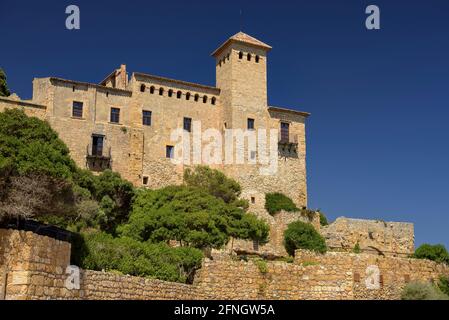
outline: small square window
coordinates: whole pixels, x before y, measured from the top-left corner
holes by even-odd
[[[120,121],[120,109],[118,108],[111,108],[110,121],[112,123],[119,123]]]
[[[251,197],[251,203],[254,204],[255,204],[255,197]]]
[[[255,120],[250,118],[248,118],[247,121],[247,129],[250,130],[254,130],[254,128]]]
[[[144,176],[143,179],[143,185],[148,185],[149,176],[148,178],[148,176]]]
[[[72,111],[72,116],[78,118],[82,118],[83,116],[83,104],[84,103],[75,101],[73,102]]]
[[[252,151],[251,150],[250,155],[251,160],[257,159],[256,158],[257,152],[256,151]]]
[[[183,126],[184,130],[188,132],[191,132],[192,123],[192,119],[187,117],[184,117]]]
[[[143,125],[147,126],[151,126],[151,122],[152,118],[151,120],[152,113],[151,111],[143,110],[142,115]]]
[[[168,158],[173,159],[174,157],[174,146],[168,145],[166,147],[166,158]]]

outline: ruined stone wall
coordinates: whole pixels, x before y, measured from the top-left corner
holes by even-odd
[[[349,273],[351,276],[352,290],[354,299],[378,299],[382,300],[387,299],[400,299],[400,295],[404,286],[411,281],[428,282],[434,282],[438,280],[441,275],[449,276],[449,266],[444,264],[439,264],[428,260],[412,259],[408,258],[379,256],[367,253],[360,254],[341,252],[329,252],[324,255],[302,250],[297,250],[295,254],[295,263],[300,264],[314,264],[322,266],[333,266],[333,270],[337,273]],[[379,285],[377,288],[368,288],[366,282],[373,284],[372,279],[378,281]],[[379,271],[378,278],[373,271],[376,267]]]
[[[414,231],[413,224],[409,223],[393,222],[387,222],[375,220],[350,219],[341,217],[331,224],[321,229],[321,233],[326,240],[327,246],[333,250],[347,251],[351,252],[358,242],[362,251],[375,253],[377,254],[391,256],[401,256],[406,257],[414,252]]]
[[[35,103],[32,103],[27,101],[19,100],[8,97],[0,97],[0,113],[8,109],[12,109],[17,108],[23,110],[27,115],[32,117],[36,117],[40,119],[45,119],[46,113],[46,106]]]

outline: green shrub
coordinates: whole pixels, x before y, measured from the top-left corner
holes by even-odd
[[[3,70],[4,69],[0,68],[0,96],[6,96],[6,97],[10,95],[10,92],[7,85],[6,79],[6,75]]]
[[[306,223],[299,221],[292,223],[288,225],[287,229],[284,234],[284,243],[286,250],[289,254],[293,256],[296,249],[304,249],[313,251],[321,253],[325,253],[327,250],[326,244],[324,239],[315,229],[311,224]]]
[[[254,263],[258,268],[261,273],[264,274],[268,273],[268,266],[266,261],[261,259],[256,259],[258,260],[254,260]]]
[[[328,225],[328,221],[326,216],[320,211],[318,211],[318,212],[320,216],[320,225],[322,226],[326,226]]]
[[[449,297],[443,293],[434,285],[430,283],[412,282],[405,286],[401,295],[401,300],[449,300]]]
[[[445,294],[449,296],[449,276],[443,277],[445,276],[441,276],[439,279],[438,284],[439,289]]]
[[[360,242],[357,242],[354,247],[353,249],[353,253],[359,254],[361,253],[361,249],[359,243]]]
[[[122,226],[117,230],[123,235],[141,241],[149,241],[155,243],[163,241],[176,240],[185,245],[200,248],[210,247],[219,248],[228,242],[231,236],[246,239],[265,241],[268,236],[268,226],[262,221],[247,213],[243,209],[231,204],[226,203],[220,198],[213,196],[204,190],[195,187],[181,186],[172,186],[156,190],[139,190],[135,198],[128,223]]]
[[[438,262],[439,263],[444,263],[449,264],[449,254],[444,245],[438,244],[436,245],[424,244],[415,250],[415,252],[412,257],[419,259],[426,259]]]
[[[265,209],[272,215],[279,212],[283,210],[286,211],[292,212],[296,211],[300,211],[299,210],[291,199],[285,195],[281,193],[267,193],[265,196]]]
[[[140,242],[129,238],[114,238],[109,234],[98,232],[78,236],[73,243],[72,256],[72,263],[86,269],[95,270],[104,270],[109,271],[114,270],[128,275],[156,278],[161,280],[177,282],[185,282],[192,279],[194,271],[200,267],[203,255],[200,250],[193,248],[185,247],[173,248],[164,243],[153,244]]]

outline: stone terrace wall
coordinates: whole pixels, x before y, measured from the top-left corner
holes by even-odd
[[[449,267],[426,260],[379,256],[370,254],[356,254],[341,252],[330,252],[323,255],[301,250],[297,250],[294,264],[281,261],[265,261],[260,264],[267,268],[264,270],[254,258],[245,261],[221,251],[214,251],[211,259],[204,259],[201,269],[197,272],[193,285],[182,284],[95,271],[80,270],[80,288],[73,290],[66,289],[65,282],[68,277],[65,273],[70,257],[70,243],[38,235],[30,232],[0,229],[0,299],[14,299],[145,299],[224,299],[229,300],[236,299],[395,299],[399,298],[403,286],[410,281],[434,281],[441,275],[449,275]],[[377,266],[380,272],[379,277],[380,289],[368,289],[365,283],[368,266]],[[2,284],[6,276],[6,288]]]
[[[354,299],[399,299],[403,288],[408,282],[414,281],[427,282],[429,281],[434,282],[442,275],[449,276],[449,266],[443,264],[439,264],[432,261],[397,257],[391,257],[379,256],[365,253],[359,254],[340,252],[329,252],[323,255],[301,250],[297,250],[295,254],[295,263],[300,264],[317,264],[323,266],[333,266],[333,270],[337,273],[348,273],[352,275],[352,291]],[[380,286],[378,289],[368,289],[365,282],[369,276],[368,266],[376,266],[380,272],[378,279]]]

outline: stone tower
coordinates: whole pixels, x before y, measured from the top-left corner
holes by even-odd
[[[267,53],[272,47],[242,32],[241,31],[227,40],[216,50],[211,54],[216,60],[216,87],[221,88],[221,100],[223,108],[223,118],[227,128],[238,128],[245,129],[247,125],[246,120],[249,117],[254,120],[258,127],[261,123],[257,124],[258,120],[266,119],[267,107]]]

